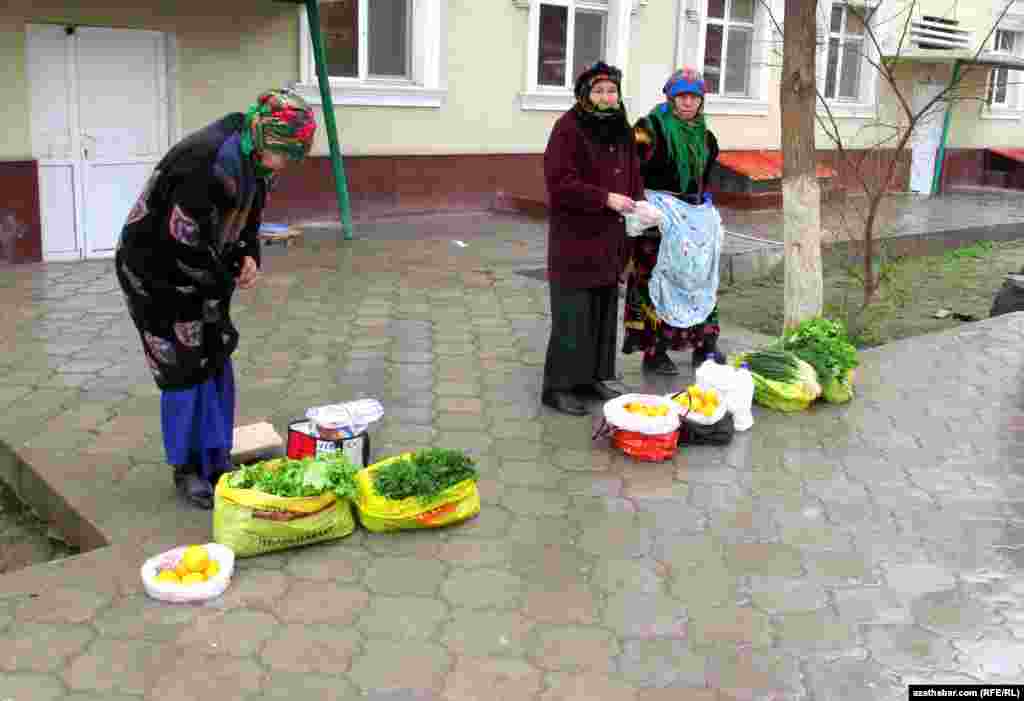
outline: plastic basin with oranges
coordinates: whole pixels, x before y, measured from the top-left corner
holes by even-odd
[[[231,549],[215,543],[210,543],[203,545],[181,546],[149,559],[142,566],[141,575],[147,594],[153,598],[167,602],[183,603],[209,600],[223,594],[229,584],[233,572],[235,556]]]

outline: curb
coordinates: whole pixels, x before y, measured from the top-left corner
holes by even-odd
[[[11,448],[6,442],[0,440],[0,478],[7,483],[21,501],[34,511],[43,520],[51,524],[73,545],[83,553],[109,545],[110,541],[95,524],[85,517],[59,490],[54,488],[43,472],[32,465],[15,449]]]

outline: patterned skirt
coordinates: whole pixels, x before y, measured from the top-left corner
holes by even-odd
[[[650,355],[659,347],[676,351],[701,348],[705,343],[717,341],[720,331],[717,304],[703,323],[686,328],[674,327],[659,319],[649,293],[648,287],[652,272],[657,262],[661,237],[644,235],[631,240],[631,255],[633,270],[628,277],[624,316],[625,334],[623,352],[627,354],[637,351]]]

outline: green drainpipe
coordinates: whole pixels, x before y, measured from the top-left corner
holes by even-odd
[[[339,211],[345,240],[352,240],[352,224],[348,190],[338,141],[334,107],[331,95],[320,28],[321,26],[318,0],[305,0],[311,38],[313,46],[315,64],[321,96],[326,130],[329,142],[332,168]]]
[[[954,103],[950,102],[947,107],[944,117],[943,129],[935,165],[931,190],[931,194],[938,194],[940,189],[946,146]],[[962,63],[962,59],[957,59],[954,64],[953,72],[950,84],[950,92],[959,82]]]

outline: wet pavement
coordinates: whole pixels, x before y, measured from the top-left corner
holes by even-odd
[[[340,541],[241,561],[226,596],[205,606],[172,606],[146,600],[137,571],[145,558],[177,544],[210,540],[210,515],[179,504],[162,458],[158,400],[107,261],[0,270],[0,439],[18,454],[0,450],[0,473],[84,548],[93,552],[0,576],[0,699],[366,699],[395,701],[473,699],[600,700],[906,699],[909,683],[1024,683],[1024,393],[1024,315],[1010,315],[864,352],[855,402],[790,416],[755,409],[755,426],[725,447],[684,447],[669,463],[637,463],[591,437],[598,420],[557,415],[538,404],[549,313],[545,282],[521,273],[543,266],[543,230],[514,218],[473,216],[377,223],[375,235],[337,246],[325,232],[310,232],[304,246],[269,250],[259,288],[239,293],[232,311],[243,337],[235,359],[241,423],[269,419],[280,431],[312,405],[372,395],[383,402],[387,417],[371,436],[376,457],[432,445],[466,449],[478,457],[483,511],[470,523],[439,531],[373,535],[360,531]],[[648,384],[634,355],[618,359],[623,382],[634,389],[664,391],[686,385],[691,376]],[[765,341],[723,321],[726,351]]]
[[[1016,225],[1024,231],[1024,192],[966,191],[927,197],[907,194],[888,197],[883,200],[879,210],[876,232],[877,237],[907,236],[948,231],[985,229]],[[824,242],[861,240],[867,211],[866,200],[851,194],[848,199],[830,201],[822,205],[822,226],[824,230]],[[779,241],[783,240],[782,210],[743,211],[723,209],[723,222],[727,229],[742,234]]]

